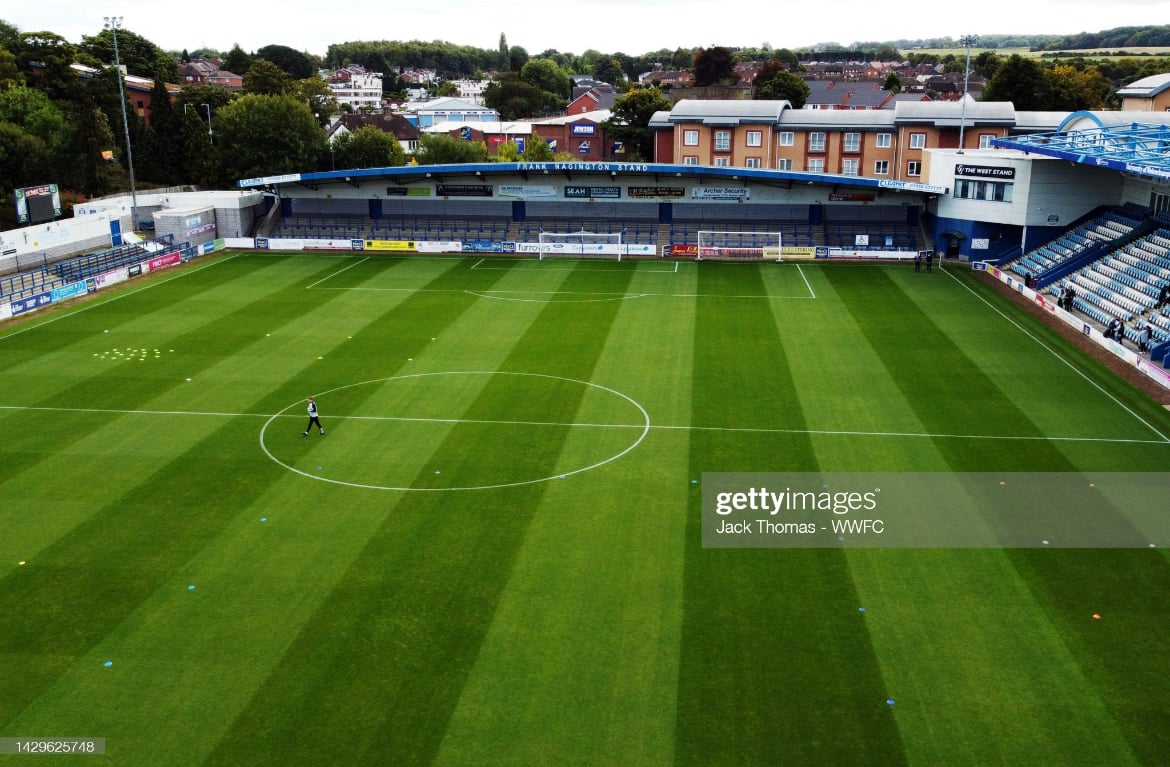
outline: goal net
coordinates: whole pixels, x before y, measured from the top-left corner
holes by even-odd
[[[597,258],[621,260],[624,251],[623,238],[624,232],[612,233],[589,232],[584,230],[571,233],[541,231],[539,233],[539,259],[564,257],[579,258]]]
[[[698,260],[709,259],[736,260],[782,260],[782,234],[777,232],[722,231],[701,230],[697,232],[697,256]]]

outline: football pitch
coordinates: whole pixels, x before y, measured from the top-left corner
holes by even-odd
[[[703,474],[722,472],[1058,473],[1163,472],[1170,463],[1170,414],[959,266],[923,273],[892,265],[577,261],[230,253],[209,258],[0,330],[0,456],[0,737],[104,738],[106,756],[0,756],[1,763],[136,765],[1159,765],[1170,755],[1170,575],[1165,548],[704,548],[700,538]],[[306,396],[315,397],[325,432],[306,435]]]

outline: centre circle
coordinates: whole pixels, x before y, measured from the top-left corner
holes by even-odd
[[[644,408],[629,396],[600,384],[547,374],[492,371],[444,371],[393,376],[350,384],[314,394],[326,433],[320,434],[315,426],[303,435],[304,424],[288,426],[296,417],[308,421],[304,400],[294,402],[269,417],[258,434],[261,448],[269,459],[291,472],[318,481],[361,489],[430,492],[506,488],[556,480],[597,468],[624,456],[638,446],[650,430],[650,418]],[[542,454],[538,446],[541,431],[589,428],[604,446],[582,448],[571,465],[551,467],[560,455]],[[471,432],[469,442],[455,446],[460,460],[444,477],[442,467],[431,470],[430,455],[458,427]],[[560,419],[543,415],[558,398],[576,396],[576,417]],[[490,385],[506,382],[500,401],[475,408],[477,397]],[[516,460],[498,462],[501,453],[512,450]],[[494,477],[489,458],[502,467]]]

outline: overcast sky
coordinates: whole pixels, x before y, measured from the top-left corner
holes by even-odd
[[[1101,4],[1093,0],[985,0],[961,15],[954,6],[847,0],[786,5],[764,0],[742,0],[736,4],[695,0],[519,0],[497,4],[474,0],[419,0],[413,3],[361,0],[335,4],[294,0],[272,3],[209,1],[195,4],[178,4],[148,0],[123,0],[101,8],[80,0],[25,0],[0,11],[0,18],[24,32],[51,31],[74,43],[101,32],[104,15],[123,16],[123,27],[170,51],[207,47],[227,52],[237,43],[248,53],[274,43],[324,57],[329,44],[363,40],[436,40],[495,50],[503,33],[509,46],[522,46],[531,56],[549,49],[580,54],[588,49],[634,56],[659,50],[702,46],[800,48],[826,42],[842,43],[987,34],[1070,34],[1128,26],[1170,24],[1170,4],[1164,0],[1122,0]]]

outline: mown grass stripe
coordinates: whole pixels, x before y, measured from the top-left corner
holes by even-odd
[[[223,444],[254,444],[254,423],[200,419],[174,428],[166,426],[145,430],[108,416],[92,420],[92,429],[79,428],[77,419],[53,424],[49,439],[55,447],[52,453],[34,454],[25,469],[32,473],[44,461],[59,462],[60,455],[86,442],[121,443],[150,439],[142,435],[168,428],[179,441],[198,435],[199,441],[159,470],[125,479],[130,487],[60,535],[56,543],[37,553],[35,567],[10,573],[13,587],[0,589],[0,600],[13,600],[2,614],[10,619],[21,616],[0,639],[0,652],[19,653],[47,637],[39,646],[56,674],[67,670],[61,658],[75,659],[94,645],[220,529],[266,483],[289,476],[258,453],[220,466]],[[181,338],[175,345],[222,337],[229,328],[258,326],[260,319],[280,323],[312,311],[320,298],[308,302],[288,301],[305,293],[300,284],[266,295]],[[101,375],[86,380],[96,401],[111,401],[102,394],[124,387],[120,377]],[[11,695],[0,694],[13,708],[0,710],[2,722],[42,690],[25,687]],[[77,623],[72,614],[84,606],[100,611],[96,619]],[[80,396],[77,385],[46,398],[49,403]],[[138,397],[154,394],[146,380],[138,382]],[[238,352],[252,339],[246,333],[233,346]],[[93,481],[114,482],[121,474],[115,471]],[[206,477],[233,476],[231,482],[206,482]],[[159,487],[167,488],[166,498],[149,500]],[[233,262],[231,266],[252,275],[257,269]],[[13,488],[19,477],[9,474],[4,487]],[[200,509],[200,514],[172,513],[177,509]],[[256,261],[255,266],[280,268],[270,261]],[[53,674],[41,675],[46,685],[57,677]],[[16,610],[16,604],[31,604],[31,609]],[[85,493],[85,487],[73,487],[72,492]],[[47,433],[41,429],[37,434],[43,442]]]
[[[30,677],[12,673],[0,676],[0,728],[15,717],[67,668],[61,658],[75,660],[91,650],[210,540],[214,538],[247,503],[281,475],[273,465],[259,457],[233,459],[225,466],[221,447],[249,437],[251,426],[240,422],[204,421],[193,445],[155,470],[129,481],[122,494],[85,518],[32,560],[28,566],[8,573],[0,582],[0,653],[25,655],[36,666],[42,657],[55,673],[43,671]],[[232,476],[232,481],[208,481],[207,477]],[[85,487],[76,487],[72,492],[85,493]],[[166,496],[159,496],[159,488],[166,488]],[[39,686],[30,684],[30,678],[37,678]]]
[[[701,498],[697,490],[691,497],[684,564],[685,591],[675,763],[680,764],[899,764],[905,761],[875,655],[857,608],[855,590],[844,553],[836,550],[740,549],[726,550],[702,549],[700,539]],[[799,399],[770,304],[764,300],[733,302],[699,299],[695,335],[693,422],[697,424],[806,426]],[[816,471],[815,450],[808,434],[725,434],[700,430],[691,434],[691,475],[712,471]],[[765,290],[758,275],[711,266],[700,273],[700,294],[734,291],[761,295]]]
[[[234,764],[241,747],[258,755],[258,763],[318,760],[349,764],[370,763],[419,764],[433,761],[527,533],[527,527],[546,489],[540,484],[501,489],[488,508],[477,508],[475,495],[415,494],[401,502],[300,636],[208,763]],[[563,307],[550,303],[513,347],[499,369],[529,372],[535,369],[587,381],[616,313],[616,304],[596,303],[574,308],[570,316]],[[458,424],[434,452],[416,482],[433,482],[435,471],[474,470],[484,451],[496,448],[479,424]],[[504,376],[487,383],[468,413],[492,413],[517,392]],[[572,419],[582,394],[566,391],[562,400],[546,403],[552,419]],[[571,359],[557,355],[566,338],[561,320],[572,317],[582,332]],[[521,448],[555,455],[566,434],[552,432]],[[332,732],[354,732],[355,738],[314,739],[299,724],[307,719]],[[590,284],[588,273],[571,273],[566,283],[572,288]],[[348,692],[343,700],[329,695],[340,683]],[[453,338],[448,343],[473,343],[473,337]]]
[[[1091,617],[1099,603],[1107,601],[1123,616],[1134,616],[1134,629],[1146,620],[1159,621],[1163,615],[1149,615],[1148,593],[1170,588],[1170,571],[1163,558],[1146,552],[1080,550],[1075,553],[1013,548],[1005,553],[1021,581],[1045,611],[1049,632],[1063,640],[1073,658],[1061,667],[1074,670],[1061,681],[1064,703],[1092,708],[1104,704],[1113,716],[1113,721],[1142,761],[1163,746],[1164,718],[1170,699],[1145,679],[1148,668],[1170,666],[1170,643],[1153,636],[1147,640],[1144,656],[1127,656],[1108,669],[1099,665],[1102,632]],[[1002,392],[969,355],[978,354],[978,346],[960,347],[946,330],[939,327],[920,305],[930,305],[929,295],[910,296],[883,269],[833,271],[831,276],[835,289],[928,429],[943,423],[982,424],[982,428],[1027,435],[1043,434],[1016,402]],[[1026,452],[1004,448],[1003,444],[936,440],[936,448],[955,471],[1063,471],[1073,473],[1094,468],[1091,463],[1073,464],[1066,446],[1033,441]],[[1020,708],[1011,715],[1025,721],[1051,713]],[[954,301],[953,290],[930,284],[923,290],[942,293],[939,300]],[[1079,670],[1098,689],[1091,699],[1076,699],[1086,694]],[[1003,673],[1027,679],[1033,672],[1025,667],[1013,672],[1006,657]],[[1152,589],[1137,591],[1124,583],[1134,579],[1149,583]],[[1005,748],[1018,754],[1027,750],[1025,742],[1003,743]],[[1107,753],[1117,754],[1115,742],[1104,736],[1101,745]],[[986,604],[982,620],[994,620],[995,606]],[[1059,509],[1037,509],[1037,513],[1051,513],[1059,526]],[[1026,702],[1003,700],[1005,712]],[[973,723],[972,739],[979,738],[979,724]],[[984,512],[993,517],[1000,511],[989,507]],[[1131,700],[1144,701],[1136,713]],[[962,391],[962,397],[947,396],[948,391]],[[1066,756],[1076,757],[1078,750],[1073,746]],[[1115,517],[1115,525],[1129,524],[1122,518]],[[1051,366],[1052,360],[1042,359],[1038,363]],[[1102,514],[1114,514],[1113,509],[1103,508]],[[1062,745],[1049,744],[1049,753]],[[1087,571],[1101,573],[1086,578]]]
[[[634,451],[602,469],[547,485],[490,628],[446,733],[436,764],[508,763],[515,764],[668,764],[673,756],[681,601],[681,558],[689,482],[679,480],[687,475],[687,433],[654,434]],[[678,308],[667,325],[658,326],[659,308],[646,301],[622,301],[591,379],[635,398],[657,415],[689,400],[690,351],[694,321],[693,308]],[[591,429],[570,432],[561,453],[562,458],[598,447]],[[590,390],[577,413],[586,420],[602,395]],[[637,264],[630,289],[644,282],[644,264]],[[656,372],[652,383],[637,372],[645,368]],[[654,334],[640,330],[658,324]]]

